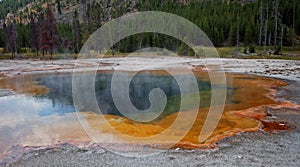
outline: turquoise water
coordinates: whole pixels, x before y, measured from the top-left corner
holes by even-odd
[[[33,77],[33,80],[38,82],[38,84],[49,88],[50,92],[46,94],[36,96],[30,95],[16,95],[8,97],[0,97],[0,105],[2,109],[7,109],[11,108],[13,110],[15,106],[11,104],[19,104],[16,106],[22,106],[20,103],[25,104],[24,111],[29,110],[34,110],[36,106],[40,106],[38,113],[41,116],[48,116],[54,114],[61,114],[75,112],[75,109],[73,105],[72,88],[72,74],[46,74]],[[180,107],[180,89],[174,77],[166,75],[157,75],[140,73],[134,76],[130,84],[130,99],[137,109],[141,110],[145,110],[150,107],[149,96],[150,91],[155,88],[159,88],[163,90],[167,97],[167,104],[163,113],[171,114],[170,113],[178,111]],[[111,92],[111,85],[112,73],[101,73],[96,75],[95,86],[96,96],[99,107],[101,110],[102,114],[121,115],[113,103]],[[197,79],[201,99],[199,103],[201,107],[208,107],[210,104],[210,96],[211,86],[209,82],[205,81],[201,81],[201,77]],[[228,94],[227,103],[233,102],[229,98],[235,89],[228,87],[225,88],[220,86],[219,89],[227,89]],[[87,105],[82,107],[82,110],[88,111],[92,111],[94,110]],[[121,77],[128,77],[125,72]]]
[[[36,81],[40,85],[46,86],[50,89],[49,93],[41,95],[19,94],[9,95],[0,97],[0,153],[2,153],[12,146],[23,142],[27,143],[33,140],[30,136],[39,141],[48,143],[52,143],[60,139],[55,137],[55,127],[67,122],[78,122],[75,113],[75,109],[73,104],[72,89],[72,74],[39,74],[39,75],[28,77],[28,80]],[[130,98],[133,104],[140,110],[145,110],[150,107],[149,96],[149,92],[154,88],[159,88],[163,90],[167,97],[167,104],[162,114],[157,119],[178,111],[180,107],[181,98],[179,87],[175,80],[172,76],[164,75],[159,75],[148,73],[141,73],[134,76],[130,84]],[[112,73],[99,73],[96,77],[95,88],[98,105],[102,113],[98,114],[108,114],[122,116],[115,106],[111,94],[111,85]],[[211,86],[209,82],[203,81],[198,77],[198,83],[200,95],[200,107],[208,107],[210,104],[210,98]],[[215,86],[218,89],[227,89],[227,99],[226,103],[236,103],[229,98],[234,94],[234,89],[229,87]],[[81,107],[83,111],[96,111],[87,104]],[[27,76],[24,76],[12,81],[20,83],[26,81]],[[42,126],[44,127],[51,126],[54,131],[52,134],[43,128],[38,128]],[[193,94],[194,92],[187,92],[184,98],[189,98],[189,93]],[[129,77],[125,72],[121,77]],[[86,98],[87,102],[92,99]]]

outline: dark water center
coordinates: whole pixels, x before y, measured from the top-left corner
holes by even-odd
[[[129,95],[130,99],[135,107],[140,110],[147,110],[150,106],[149,95],[151,90],[155,88],[160,88],[166,94],[167,98],[167,104],[162,115],[163,116],[170,114],[174,112],[179,111],[181,98],[180,89],[174,77],[169,75],[161,75],[150,73],[145,72],[141,72],[134,76],[130,83],[129,90]],[[43,85],[50,88],[50,92],[47,94],[36,96],[36,98],[41,99],[45,98],[47,99],[51,99],[53,106],[58,113],[71,112],[75,112],[74,107],[69,107],[73,105],[72,90],[72,75],[66,74],[54,75],[56,74],[49,74],[51,75],[39,76],[36,80],[38,81],[39,85]],[[119,112],[114,103],[111,92],[111,84],[113,72],[108,73],[98,73],[95,78],[95,89],[97,102],[102,114],[106,114],[122,116],[123,115]],[[197,79],[201,99],[199,103],[200,103],[200,107],[207,107],[210,105],[211,91],[211,84],[206,81],[201,81],[201,77]],[[88,104],[80,107],[82,111],[96,111],[92,108],[89,108]],[[118,80],[124,80],[128,77],[128,73],[124,72],[124,73],[118,77],[124,77]],[[230,88],[225,88],[219,87],[222,89],[228,89],[229,94],[234,89]],[[87,102],[94,99],[85,99]]]
[[[39,112],[39,116],[48,116],[54,114],[61,114],[75,112],[75,109],[73,104],[72,89],[72,74],[41,74],[30,78],[39,85],[45,86],[50,89],[49,93],[38,95],[15,96],[14,100],[7,101],[0,100],[0,105],[8,107],[11,105],[4,103],[9,103],[13,101],[22,101],[30,99],[33,102],[43,106]],[[136,74],[130,82],[129,91],[130,100],[137,109],[144,111],[150,107],[149,94],[154,88],[160,88],[167,95],[167,103],[163,113],[162,113],[161,117],[179,111],[181,98],[180,89],[174,77],[170,75],[152,73],[147,71]],[[99,72],[95,78],[95,90],[97,102],[102,114],[106,114],[122,116],[116,107],[113,100],[111,92],[111,83],[113,72]],[[200,101],[199,103],[200,107],[209,107],[211,96],[211,85],[209,81],[203,81],[200,76],[196,76],[200,95]],[[227,89],[227,103],[233,103],[230,98],[234,92],[234,89],[230,87],[215,86],[214,88],[223,89]],[[88,104],[81,107],[83,111],[90,111],[94,112],[94,108],[89,108]],[[128,73],[125,72],[118,77],[128,77]],[[16,80],[15,82],[23,82],[24,78],[20,81]],[[30,109],[30,102],[26,108]],[[87,102],[93,99],[85,99]],[[181,76],[185,74],[177,74]],[[37,105],[32,105],[33,107]]]
[[[194,72],[197,79],[198,89],[188,92],[182,93],[175,78],[186,78],[186,74],[179,72],[175,74],[175,77],[160,71],[143,71],[133,76],[133,72],[122,72],[118,81],[121,86],[119,90],[125,92],[122,86],[128,78],[133,77],[129,85],[129,97],[132,104],[138,109],[142,111],[147,112],[146,116],[158,114],[152,111],[148,114],[148,109],[151,105],[149,99],[152,89],[159,88],[166,94],[166,105],[162,113],[152,121],[148,123],[134,121],[140,114],[134,115],[133,119],[129,120],[124,118],[117,108],[112,97],[111,86],[113,75],[113,71],[99,71],[97,75],[92,77],[96,80],[92,84],[80,85],[83,90],[79,95],[84,102],[82,106],[75,104],[73,100],[72,84],[73,74],[59,74],[55,73],[19,76],[14,78],[5,78],[0,81],[0,104],[1,108],[0,113],[0,155],[14,145],[34,146],[49,145],[63,141],[89,141],[91,140],[83,129],[80,121],[78,121],[78,116],[83,119],[92,130],[101,131],[105,135],[111,136],[101,118],[101,114],[104,114],[105,119],[118,131],[131,136],[140,137],[156,135],[169,127],[172,122],[176,119],[182,101],[189,102],[195,93],[200,93],[199,109],[197,115],[196,122],[188,133],[181,141],[194,144],[190,147],[200,146],[199,141],[199,136],[209,108],[214,108],[211,104],[211,93],[216,90],[221,92],[226,90],[227,94],[226,99],[226,103],[223,114],[217,127],[209,139],[203,145],[208,145],[234,133],[259,130],[260,126],[258,121],[265,113],[265,108],[258,108],[262,105],[272,105],[278,103],[267,96],[271,93],[270,88],[282,86],[286,84],[273,79],[259,77],[239,75],[226,75],[227,86],[217,84],[211,85],[208,74]],[[197,111],[193,105],[181,112],[187,119],[189,114]],[[89,97],[84,93],[95,87],[94,96]],[[100,113],[89,105],[89,101],[96,101],[95,107],[101,109]],[[248,109],[256,106],[259,112],[249,112]],[[82,78],[83,80],[91,78],[90,74],[86,73]],[[4,89],[10,89],[16,92],[16,94],[8,93]],[[80,108],[80,113],[75,115],[75,105],[76,105],[76,109]],[[173,133],[169,137],[171,139],[179,133]],[[183,145],[179,147],[188,148],[191,146]],[[184,120],[180,124],[181,126],[188,121]],[[188,79],[182,81],[189,83]],[[152,141],[156,144],[160,141]],[[213,103],[217,107],[220,105]]]

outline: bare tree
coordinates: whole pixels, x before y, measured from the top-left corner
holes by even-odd
[[[239,28],[240,30],[239,26],[240,18],[240,14],[238,10],[237,24],[237,28],[236,41],[236,45],[237,49],[239,46],[239,42],[240,38],[239,40],[240,36],[240,34],[239,30],[240,32]]]
[[[295,19],[296,15],[295,17],[296,9],[296,2],[294,1],[293,16],[293,21],[292,36],[292,44],[293,52],[295,49]]]
[[[58,33],[56,23],[56,18],[55,20],[54,15],[50,7],[51,6],[48,6],[46,12],[46,18],[50,34],[50,42],[49,40],[50,49],[51,59],[53,54],[53,53],[57,46],[58,37]]]
[[[58,13],[61,15],[62,14],[61,7],[60,0],[56,0],[57,8]]]
[[[74,26],[73,33],[73,41],[75,53],[79,53],[80,41],[80,28],[78,15],[78,11],[76,11],[78,10],[74,11],[73,20],[73,28]]]
[[[266,10],[266,14],[265,25],[264,40],[264,52],[266,52],[266,48],[268,35],[268,21],[269,17],[268,19],[269,15],[268,6],[267,4]]]
[[[50,37],[50,33],[48,27],[47,29],[47,24],[46,20],[42,20],[40,23],[40,44],[43,56],[44,56],[46,51],[50,49],[50,46],[49,41],[51,40]]]
[[[271,42],[272,35],[273,34],[269,33],[268,42],[268,46],[269,46],[273,45],[271,44],[272,40]]]
[[[10,50],[12,55],[11,54],[11,59],[14,59],[17,49],[17,34],[15,22],[13,22],[9,24],[6,28],[6,36],[8,49]]]
[[[114,57],[115,51],[114,52],[114,47],[112,43],[113,39],[111,31],[111,28],[109,31],[110,40],[112,45],[111,49],[112,53],[113,58]],[[113,19],[111,17],[111,15],[110,13],[109,20]]]
[[[5,44],[5,49],[8,50],[8,29],[6,24],[4,22],[3,24],[3,30],[5,34],[4,38]]]
[[[260,0],[260,25],[259,40],[259,46],[262,46],[262,36],[263,22],[263,0]]]
[[[283,43],[284,30],[284,26],[282,24],[281,27],[281,36],[280,40],[281,39],[280,46],[281,48],[280,49],[282,55]]]
[[[67,55],[68,50],[70,47],[70,43],[68,39],[67,38],[63,38],[62,40],[62,44],[61,42],[63,49],[64,47],[64,51],[66,57]]]
[[[41,47],[43,51],[43,56],[45,51],[50,51],[51,57],[52,60],[53,53],[57,46],[58,36],[57,32],[56,21],[54,17],[53,13],[49,5],[47,8],[46,15],[46,19],[45,19],[41,22],[40,35],[40,39]]]
[[[279,5],[279,1],[277,0],[275,1],[275,5],[274,8],[275,6],[274,20],[275,24],[274,37],[274,54],[277,54],[277,38],[278,24],[278,19]]]

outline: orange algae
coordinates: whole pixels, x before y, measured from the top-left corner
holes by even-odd
[[[253,76],[249,76],[237,74],[227,74],[227,84],[236,89],[235,93],[233,96],[233,100],[237,101],[237,103],[226,104],[225,107],[224,112],[216,128],[208,138],[202,143],[199,142],[199,136],[208,112],[209,108],[201,108],[193,111],[184,111],[183,114],[189,115],[190,112],[198,112],[198,115],[192,127],[180,141],[172,147],[177,147],[185,149],[208,148],[215,148],[214,143],[226,137],[234,135],[241,132],[250,132],[259,130],[262,126],[266,127],[268,124],[262,121],[267,116],[266,111],[262,109],[266,106],[271,106],[275,107],[281,105],[281,103],[275,101],[271,96],[276,92],[274,88],[287,85],[285,82],[279,80],[268,78]],[[104,115],[104,119],[108,122],[110,127],[107,127],[107,124],[102,124],[98,121],[100,116],[94,113],[88,113],[90,114],[85,114],[85,116],[90,128],[103,133],[108,133],[115,134],[119,133],[134,137],[148,137],[162,133],[174,122],[178,114],[179,113],[174,113],[163,118],[163,119],[147,124],[136,122],[123,117],[108,115]],[[153,145],[164,148],[164,144],[169,140],[174,139],[178,135],[186,133],[177,129],[169,136],[160,140],[154,140],[147,144]],[[193,72],[202,79],[209,81],[208,73],[198,72]],[[160,75],[165,75],[165,73],[161,71],[151,72]],[[112,127],[114,131],[109,130]],[[290,128],[281,128],[287,130]],[[184,120],[181,124],[185,124]],[[267,130],[265,127],[263,130]]]
[[[291,130],[293,127],[287,123],[282,121],[278,122],[271,122],[265,121],[261,121],[263,125],[263,130],[267,132],[275,132],[281,130]]]
[[[40,95],[45,94],[49,92],[49,88],[40,85],[39,86],[37,82],[33,81],[32,77],[34,76],[26,76],[10,77],[0,78],[0,87],[6,89],[12,90],[17,93],[20,94],[27,94]]]
[[[214,143],[225,138],[241,132],[250,132],[262,129],[269,132],[276,130],[287,130],[292,129],[284,122],[268,122],[264,120],[267,116],[266,107],[279,108],[285,107],[300,108],[296,105],[288,102],[278,102],[272,97],[275,92],[275,88],[287,85],[285,82],[275,79],[237,74],[226,74],[227,84],[235,89],[232,99],[235,103],[226,104],[224,110],[223,114],[216,128],[208,138],[203,143],[199,142],[199,136],[208,112],[209,108],[203,108],[182,112],[188,119],[191,112],[198,112],[196,120],[191,129],[187,132],[177,129],[168,136],[161,140],[153,139],[144,143],[141,139],[134,144],[146,144],[153,147],[168,148],[168,146],[164,147],[168,142],[181,135],[185,134],[183,138],[172,148],[197,149],[215,148]],[[83,116],[92,130],[111,136],[122,134],[135,137],[148,137],[160,134],[170,127],[177,117],[179,113],[174,113],[154,122],[148,123],[141,123],[133,121],[123,117],[112,115],[100,115],[90,112],[83,112],[78,116]],[[13,90],[18,93],[44,94],[50,90],[47,87],[41,86],[31,80],[29,76],[24,77],[20,76],[10,78],[0,79],[0,87]],[[65,125],[57,127],[55,131],[59,130],[60,140],[70,140],[74,138],[87,140],[86,134],[79,128],[69,127]],[[205,81],[209,81],[209,77],[207,73],[194,71],[195,75]],[[158,70],[153,71],[147,71],[147,73],[155,75],[168,75],[168,73]],[[118,143],[117,139],[115,140],[106,140],[103,137],[103,142],[107,142]],[[184,125],[188,120],[182,120],[181,124]],[[64,133],[67,128],[70,133]],[[129,140],[125,136],[122,140]],[[104,121],[108,121],[109,125],[104,123]],[[176,72],[180,73],[180,69]],[[108,71],[100,71],[105,73]],[[111,128],[115,129],[112,132]],[[130,143],[133,141],[126,141]]]

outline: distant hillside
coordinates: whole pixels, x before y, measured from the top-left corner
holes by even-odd
[[[2,20],[5,19],[9,19],[26,24],[29,22],[30,16],[31,14],[36,15],[40,15],[44,13],[46,8],[48,4],[49,5],[51,6],[55,14],[55,16],[58,20],[58,22],[68,22],[72,21],[64,18],[69,18],[71,14],[74,10],[78,10],[78,13],[84,14],[83,9],[85,5],[81,3],[85,1],[77,0],[17,0],[19,1],[11,0],[3,0],[0,4],[0,17]],[[83,19],[81,16],[81,20]]]
[[[109,11],[115,10],[121,8],[125,8],[129,11],[133,11],[136,4],[137,0],[95,0],[2,0],[0,3],[0,20],[4,21],[6,19],[15,20],[18,22],[26,24],[29,23],[30,17],[31,14],[35,15],[39,15],[44,13],[47,5],[51,6],[55,14],[55,17],[59,23],[71,23],[72,21],[73,14],[75,10],[79,13],[80,22],[84,21],[85,10],[88,4],[96,4],[96,2],[100,4],[98,8],[105,13],[109,14]]]
[[[29,18],[33,14],[39,26],[44,17],[45,9],[49,5],[56,19],[58,31],[58,35],[59,43],[67,39],[72,45],[77,44],[77,48],[81,46],[92,33],[105,23],[111,19],[119,17],[132,12],[141,11],[161,11],[175,14],[183,17],[191,21],[203,30],[213,42],[215,46],[239,46],[251,48],[254,46],[268,46],[277,52],[280,51],[278,46],[291,46],[300,42],[298,37],[300,28],[300,4],[293,0],[3,0],[0,4],[0,11],[1,17],[11,21],[15,19],[18,38],[18,48],[27,47],[31,45]],[[129,37],[114,48],[118,51],[127,53],[138,49],[145,46],[165,47],[171,50],[181,52],[181,54],[192,54],[192,52],[181,42],[169,37],[158,34],[147,33]],[[7,42],[3,35],[0,38],[0,47],[4,47]],[[75,32],[74,27],[75,24],[77,28]],[[0,31],[4,35],[5,31]]]
[[[70,22],[72,14],[76,9],[80,15],[80,21],[84,20],[83,16],[84,12],[83,11],[87,3],[100,2],[102,9],[109,8],[117,8],[125,3],[130,3],[131,10],[133,10],[134,6],[140,1],[143,3],[148,3],[145,1],[139,0],[82,0],[2,0],[0,3],[0,20],[9,19],[15,19],[19,22],[27,23],[29,22],[30,14],[39,14],[43,13],[45,8],[46,8],[47,4],[52,6],[54,11],[55,11],[58,22]],[[173,0],[177,3],[187,5],[193,2],[203,1],[201,0]],[[257,1],[258,0],[236,0],[243,4],[245,4]],[[221,0],[230,2],[235,0]]]

